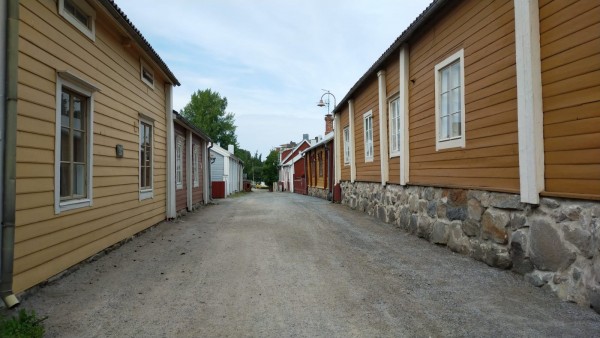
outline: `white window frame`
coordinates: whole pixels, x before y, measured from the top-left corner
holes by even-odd
[[[200,179],[199,180],[200,174],[200,145],[195,143],[192,143],[192,164],[193,184],[193,188],[198,188]]]
[[[399,95],[395,95],[390,98],[388,103],[389,121],[389,139],[390,137],[389,144],[389,158],[398,157],[401,155],[402,138],[401,121],[402,118],[400,110],[400,99]],[[396,109],[393,109],[395,105]]]
[[[155,196],[153,195],[154,189],[154,168],[155,150],[154,146],[155,140],[155,127],[154,120],[144,116],[140,116],[139,123],[139,130],[138,134],[139,140],[139,148],[142,144],[142,135],[141,130],[142,126],[142,122],[151,126],[152,137],[151,138],[151,164],[150,171],[151,169],[150,181],[150,189],[142,189],[141,184],[142,180],[141,173],[141,164],[139,160],[140,152],[138,147],[138,165],[139,187],[139,200],[151,199]]]
[[[345,166],[349,166],[351,161],[350,156],[351,158],[350,149],[350,131],[349,126],[346,126],[343,131],[344,141],[344,164]]]
[[[436,151],[443,149],[465,147],[466,143],[465,116],[465,97],[464,64],[464,49],[461,49],[444,60],[435,66],[435,110],[436,144]],[[460,105],[461,113],[461,133],[459,136],[442,140],[440,135],[441,131],[440,121],[441,115],[441,86],[440,71],[458,60],[460,73],[459,77],[460,81],[460,95],[461,101]]]
[[[364,146],[365,162],[373,162],[374,158],[373,130],[373,121],[372,110],[371,110],[363,114],[363,124],[364,142]],[[367,126],[369,123],[370,120],[370,132]]]
[[[61,16],[71,24],[79,30],[91,40],[95,42],[95,30],[96,12],[86,1],[70,0],[76,8],[80,10],[84,13],[89,16],[90,20],[90,27],[86,26],[65,9],[64,4],[65,0],[58,0],[58,11]]]
[[[183,189],[183,167],[184,145],[185,139],[177,134],[176,138],[175,157],[176,162],[175,167],[175,173],[176,189],[178,190]]]
[[[155,74],[152,68],[142,59],[140,59],[140,80],[153,89],[155,88]],[[144,76],[144,70],[145,70],[152,75],[152,82],[148,81]]]
[[[99,90],[96,86],[76,76],[69,72],[57,72],[56,88],[55,143],[54,198],[55,215],[65,211],[92,206],[93,202],[93,131],[94,109],[94,100],[93,93]],[[61,103],[63,87],[76,92],[87,98],[87,108],[86,145],[87,166],[86,171],[87,187],[87,194],[86,198],[61,201],[60,196],[60,166],[61,160],[60,156],[61,142]]]

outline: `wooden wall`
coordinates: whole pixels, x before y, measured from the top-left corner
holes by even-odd
[[[135,48],[124,48],[116,28],[104,23],[113,22],[97,10],[96,41],[91,41],[57,14],[57,2],[52,0],[20,1],[18,90],[16,232],[14,276],[14,290],[19,292],[45,280],[111,245],[163,220],[165,216],[165,193],[166,131],[164,79],[155,68],[156,85],[153,90],[140,81],[140,56]],[[102,90],[94,94],[93,206],[54,214],[54,149],[56,102],[56,70],[71,70],[98,85]],[[138,123],[140,112],[154,119],[154,199],[139,201],[139,140]],[[122,144],[125,150],[124,158],[115,158],[115,144]]]
[[[368,80],[364,86],[355,93],[354,98],[354,107],[355,147],[356,169],[356,180],[367,182],[380,182],[381,178],[379,142],[379,120],[378,97],[378,84],[377,77],[374,75]],[[368,111],[372,111],[373,121],[373,146],[374,154],[372,162],[365,162],[364,136],[364,122],[363,117]]]
[[[176,178],[174,174],[172,180],[175,185],[176,189],[175,193],[176,197],[176,210],[179,211],[183,210],[187,208],[187,147],[187,142],[186,138],[187,130],[179,124],[174,123],[174,127],[175,133],[174,137],[175,147],[177,146],[177,139],[178,137],[182,138],[183,142],[182,165],[182,187],[178,188],[176,184]]]
[[[540,0],[540,26],[543,106],[544,112],[545,184],[546,192],[553,195],[600,198],[600,1]]]
[[[519,192],[519,174],[518,151],[514,21],[513,0],[468,0],[459,2],[450,9],[434,18],[432,24],[419,36],[410,41],[409,128],[410,132],[410,184],[423,185],[452,186],[514,192]],[[437,63],[464,47],[465,63],[466,147],[435,151],[435,101],[434,68]]]
[[[350,181],[351,177],[350,168],[350,163],[345,164],[344,159],[344,130],[347,126],[349,129],[349,115],[348,104],[345,104],[344,107],[338,114],[340,114],[340,124],[341,128],[340,137],[340,146],[339,148],[341,153],[339,157],[340,163],[336,164],[339,165],[341,169],[341,181]],[[353,156],[353,154],[350,155]]]
[[[400,156],[389,157],[391,147],[389,139],[391,132],[389,104],[389,99],[395,97],[399,92],[399,58],[398,53],[394,53],[384,68],[386,72],[386,98],[387,96],[386,104],[388,108],[388,118],[386,122],[388,133],[388,154],[389,160],[388,164],[389,176],[389,183],[396,184],[400,184]]]
[[[202,202],[204,202],[203,190],[204,180],[204,172],[203,170],[205,163],[203,163],[203,158],[205,150],[205,142],[197,136],[193,135],[192,141],[195,146],[199,146],[200,151],[199,156],[199,169],[198,167],[199,175],[199,186],[194,188],[193,183],[193,177],[192,180],[192,203],[195,204]],[[193,148],[192,150],[192,158],[193,156]],[[189,160],[193,160],[193,158]],[[193,163],[192,166],[193,169]]]

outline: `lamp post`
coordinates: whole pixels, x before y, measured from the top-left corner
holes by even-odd
[[[333,101],[334,101],[333,105],[333,109],[335,109],[336,105],[336,99],[334,95],[328,90],[323,89],[325,92],[321,97],[318,103],[317,102],[317,106],[322,107],[327,106],[328,110],[328,116],[330,113],[330,96],[333,97]],[[323,101],[323,99],[326,95],[328,96],[327,99],[327,101]]]

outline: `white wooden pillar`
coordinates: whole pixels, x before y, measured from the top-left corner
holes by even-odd
[[[409,150],[409,46],[405,44],[400,48],[399,61],[399,102],[400,124],[401,135],[400,154],[400,185],[406,185],[409,180],[409,165],[410,161]]]
[[[341,167],[343,166],[341,152],[342,152],[341,143],[342,145],[341,126],[341,121],[340,114],[335,114],[334,117],[334,167],[335,173],[334,177],[335,179],[334,184],[338,184],[341,179]]]
[[[166,121],[167,153],[166,183],[167,189],[166,207],[167,219],[171,219],[176,217],[175,179],[175,143],[174,120],[172,105],[173,86],[170,84],[165,84],[166,104]]]
[[[192,141],[193,135],[191,130],[187,129],[186,132],[186,178],[187,210],[191,212],[193,205],[192,193],[193,185],[193,154],[192,147],[193,143]]]
[[[539,193],[544,190],[544,156],[543,133],[543,112],[541,70],[539,20],[539,9],[537,0],[514,0],[515,25],[516,63],[517,87],[518,132],[519,150],[519,165],[521,201],[525,203],[539,204]]]
[[[379,114],[379,132],[380,136],[379,140],[380,146],[380,159],[381,179],[381,183],[384,187],[389,179],[389,167],[388,144],[387,121],[387,100],[386,77],[386,72],[382,70],[377,73],[378,78]]]
[[[350,159],[350,163],[351,183],[355,182],[356,178],[356,165],[355,142],[356,144],[355,138],[354,115],[354,100],[348,100],[349,112],[350,136],[351,143],[350,141],[350,152],[351,154]]]

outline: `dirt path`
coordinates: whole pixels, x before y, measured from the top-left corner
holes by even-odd
[[[284,337],[465,336],[600,336],[600,316],[590,310],[560,301],[551,294],[528,284],[515,274],[498,270],[428,243],[363,214],[319,199],[284,193],[255,192],[242,197],[221,201],[175,223],[164,223],[94,262],[84,265],[77,271],[44,287],[23,301],[23,306],[50,317],[45,321],[49,337],[201,337],[224,336]]]

